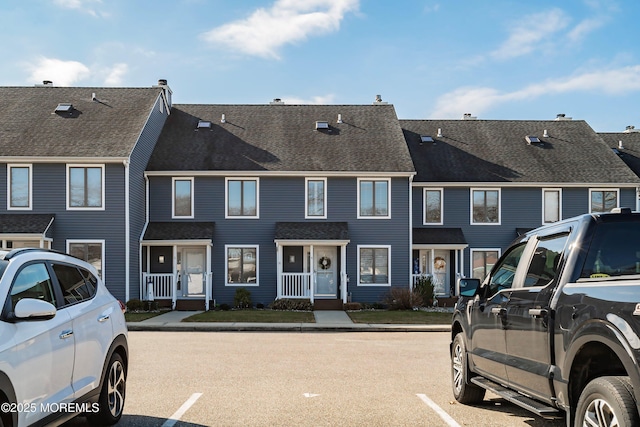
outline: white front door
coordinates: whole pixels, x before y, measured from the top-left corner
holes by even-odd
[[[205,252],[204,248],[186,248],[182,250],[181,270],[180,275],[182,296],[186,297],[191,296],[204,296],[205,292],[205,268],[206,264],[205,259]]]
[[[434,250],[433,271],[432,281],[434,286],[434,294],[437,296],[449,296],[449,250]]]
[[[327,298],[337,298],[338,281],[337,276],[337,266],[338,262],[337,255],[337,248],[330,246],[315,246],[314,251],[315,261],[314,266],[314,270],[316,277],[314,297]]]

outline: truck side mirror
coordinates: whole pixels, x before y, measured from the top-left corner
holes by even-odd
[[[459,281],[459,286],[460,296],[471,297],[475,296],[476,292],[480,286],[481,283],[479,279],[475,278],[461,278]]]

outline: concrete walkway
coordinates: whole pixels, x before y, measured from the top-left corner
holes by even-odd
[[[168,312],[140,322],[127,322],[129,331],[249,331],[294,332],[331,331],[352,332],[356,331],[365,332],[447,332],[451,330],[450,325],[409,325],[353,323],[345,311],[314,311],[315,323],[260,323],[238,322],[184,322],[181,320],[199,313],[202,311],[170,311]]]

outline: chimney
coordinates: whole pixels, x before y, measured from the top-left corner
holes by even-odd
[[[640,130],[637,130],[636,131],[635,126],[631,125],[630,126],[626,126],[624,133],[633,133],[640,132]]]
[[[273,101],[270,102],[270,105],[285,105],[285,102],[283,101],[279,98],[274,98]]]
[[[165,94],[166,99],[169,110],[172,106],[172,92],[168,85],[167,80],[165,79],[159,79],[158,82],[157,86],[152,86],[162,88]]]
[[[572,120],[572,117],[565,117],[567,116],[563,113],[559,113],[561,114],[557,114],[556,117],[555,121],[568,121]]]
[[[381,95],[376,95],[375,100],[373,103],[373,105],[385,105],[389,104],[387,102],[383,102],[382,99]]]
[[[463,120],[477,120],[477,116],[472,116],[471,113],[464,113],[462,119]]]

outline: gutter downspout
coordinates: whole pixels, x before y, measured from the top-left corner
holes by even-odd
[[[128,302],[130,298],[130,227],[130,162],[128,159],[123,161],[125,178],[125,302]]]
[[[413,213],[413,207],[412,192],[413,188],[412,185],[414,176],[413,174],[409,176],[409,196],[408,198],[409,202],[409,206],[408,210],[409,216],[408,220],[409,228],[409,258],[409,291],[411,292],[413,289],[413,259],[412,261],[413,233],[412,221]]]

